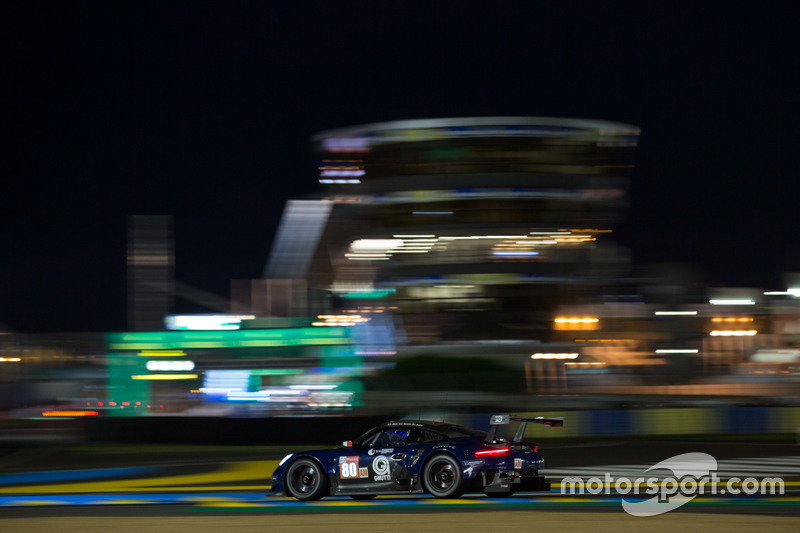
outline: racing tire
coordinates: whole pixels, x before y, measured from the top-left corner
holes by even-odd
[[[290,495],[302,501],[318,500],[328,493],[329,486],[329,482],[325,473],[318,463],[312,460],[306,459],[299,459],[292,463],[287,471],[285,483]]]
[[[464,480],[459,462],[454,458],[447,454],[440,454],[434,456],[427,461],[423,470],[423,482],[426,491],[437,498],[458,498],[466,491],[466,480]]]

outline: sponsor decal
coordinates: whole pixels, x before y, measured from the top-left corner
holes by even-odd
[[[523,460],[520,458],[515,458],[514,461],[514,468],[517,469],[522,469],[523,467]]]
[[[413,467],[418,461],[425,450],[425,447],[420,447],[422,448],[418,449],[412,458],[410,462],[410,466]]]
[[[381,448],[380,450],[376,450],[371,448],[367,451],[367,455],[374,455],[377,453],[392,453],[394,450],[394,448]]]
[[[379,455],[374,458],[372,464],[372,468],[375,474],[373,478],[376,481],[386,481],[391,480],[391,476],[390,472],[391,466],[389,461],[387,457],[383,455]]]
[[[358,477],[361,478],[368,478],[369,476],[369,472],[367,467],[360,467],[358,470]]]
[[[393,448],[384,448],[382,449],[377,449],[379,450],[374,449],[370,449],[367,453],[371,456],[376,454],[377,453],[382,454],[389,453],[393,452]]]

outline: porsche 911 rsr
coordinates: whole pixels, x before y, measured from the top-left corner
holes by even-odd
[[[507,496],[519,491],[550,491],[550,483],[538,472],[545,464],[535,444],[522,442],[526,424],[532,422],[550,426],[563,426],[563,420],[543,417],[523,418],[506,415],[493,415],[490,421],[490,431],[486,432],[446,423],[416,420],[391,421],[372,429],[355,441],[346,441],[341,448],[307,451],[286,455],[272,476],[270,495],[287,495],[302,500],[316,500],[329,495],[368,499],[378,495],[427,493],[439,498],[456,498],[467,492],[483,492],[491,496]],[[497,437],[497,427],[519,421],[519,427],[513,439]]]

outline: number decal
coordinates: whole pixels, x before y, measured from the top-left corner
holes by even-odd
[[[345,479],[359,478],[359,456],[339,456],[340,470],[340,478]]]

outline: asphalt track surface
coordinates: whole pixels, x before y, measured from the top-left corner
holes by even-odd
[[[513,510],[501,510],[478,513],[474,512],[427,513],[368,513],[281,515],[246,515],[128,516],[49,517],[24,519],[10,518],[0,520],[3,531],[32,533],[73,532],[87,533],[112,531],[116,533],[164,532],[195,533],[202,531],[247,533],[269,531],[302,533],[323,531],[327,533],[350,532],[388,533],[409,532],[494,531],[514,532],[545,531],[573,532],[582,531],[619,532],[638,532],[645,529],[651,532],[676,532],[687,533],[717,531],[736,532],[740,531],[797,532],[800,521],[795,517],[748,515],[728,515],[685,513],[672,513],[650,518],[637,518],[621,513],[532,512]]]
[[[489,498],[482,495],[468,495],[456,500],[440,500],[429,497],[388,496],[369,501],[357,501],[347,498],[330,498],[307,503],[288,498],[266,497],[271,472],[277,460],[205,461],[175,465],[124,465],[102,468],[57,469],[41,471],[21,470],[0,474],[0,531],[242,531],[271,529],[279,531],[438,531],[469,527],[473,530],[512,529],[522,531],[537,529],[616,531],[665,530],[706,531],[716,529],[800,532],[800,447],[760,445],[746,449],[761,456],[735,458],[745,450],[740,444],[715,447],[722,469],[744,468],[743,474],[781,473],[786,481],[786,494],[758,496],[699,496],[673,512],[653,517],[637,518],[623,512],[620,494],[561,494],[556,482],[552,492],[519,494],[508,498]],[[620,459],[639,459],[642,446],[608,442],[604,445],[564,447],[554,456],[561,457],[557,466],[568,468],[587,468],[585,475],[592,475],[611,463],[622,469]],[[709,450],[709,446],[687,443],[684,449]],[[647,453],[651,464],[669,455]],[[684,448],[668,442],[666,448],[676,454]],[[656,444],[649,451],[662,452]],[[626,462],[628,468],[641,466]]]

